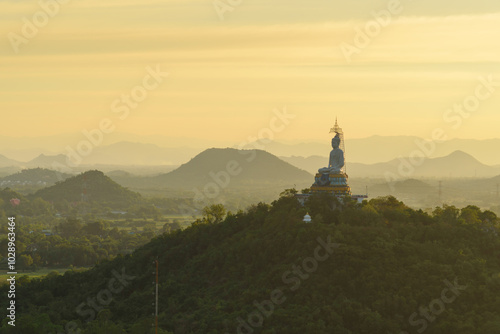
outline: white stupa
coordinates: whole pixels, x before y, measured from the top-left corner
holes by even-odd
[[[312,220],[310,215],[307,213],[304,217],[303,221],[306,223],[311,223]]]

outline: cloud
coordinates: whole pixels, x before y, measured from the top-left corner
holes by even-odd
[[[182,65],[204,65],[227,63],[287,65],[342,65],[345,61],[338,46],[342,43],[354,43],[355,27],[363,28],[367,21],[357,21],[241,26],[229,28],[225,27],[207,27],[147,28],[137,29],[125,27],[118,29],[111,27],[97,29],[91,25],[83,29],[79,26],[69,24],[60,30],[51,30],[39,37],[41,41],[35,45],[28,46],[21,56],[11,61],[18,61],[24,55],[29,56],[34,55],[46,57],[47,61],[52,57],[71,55],[67,62],[73,62],[80,57],[101,56],[103,64],[107,62],[116,54],[122,59],[138,57],[161,57],[172,63]],[[379,62],[412,63],[497,62],[500,49],[496,42],[500,37],[500,14],[458,16],[442,18],[422,17],[401,17],[382,30],[379,36],[373,39],[371,45],[353,57],[357,63],[375,63]],[[0,50],[0,56],[12,56],[12,50],[6,49]]]
[[[210,1],[170,0],[137,2],[132,0],[101,2],[91,0],[71,2],[17,55],[12,52],[5,37],[0,43],[0,70],[3,79],[0,85],[0,109],[11,111],[8,121],[12,123],[14,131],[36,131],[36,126],[25,127],[18,116],[35,117],[39,123],[49,115],[65,122],[50,125],[44,131],[58,131],[58,126],[79,131],[80,123],[76,124],[68,114],[69,109],[91,125],[109,111],[110,102],[141,80],[145,66],[159,63],[173,74],[164,87],[153,94],[153,98],[143,105],[137,124],[130,121],[130,132],[136,127],[162,129],[162,123],[176,115],[186,114],[186,121],[207,114],[218,120],[235,112],[264,118],[272,108],[289,105],[315,117],[302,121],[313,123],[334,109],[350,111],[357,118],[375,118],[381,111],[390,118],[403,112],[415,116],[414,120],[440,118],[442,111],[455,101],[470,93],[470,87],[479,75],[499,72],[500,13],[445,16],[412,16],[417,10],[407,10],[381,33],[348,65],[339,50],[341,42],[352,43],[356,27],[363,27],[370,18],[370,10],[384,7],[385,1],[359,2],[358,14],[353,14],[353,4],[340,5],[338,1],[287,2],[276,0],[272,5],[259,0],[245,0],[226,22],[219,21]],[[0,22],[0,35],[20,30],[23,16],[29,17],[38,7],[36,2],[0,2],[0,14],[7,19]],[[235,133],[243,131],[244,124],[235,128]],[[179,133],[190,130],[179,126]],[[310,15],[325,11],[313,19]],[[181,125],[183,116],[176,116]],[[301,10],[305,19],[299,20]],[[297,126],[296,133],[304,131]]]

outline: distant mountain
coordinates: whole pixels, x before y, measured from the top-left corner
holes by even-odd
[[[306,143],[288,144],[275,141],[265,144],[263,150],[277,156],[282,156],[291,157],[296,156],[307,157],[315,155],[322,156],[326,156],[332,150],[328,139],[324,143],[314,142]],[[242,148],[247,149],[251,149],[262,146],[262,144],[256,143],[250,143]]]
[[[316,155],[307,157],[294,156],[288,157],[280,156],[280,159],[287,162],[296,167],[304,170],[312,174],[316,174],[319,168],[326,167],[328,163],[329,157],[329,153],[325,156],[320,156]]]
[[[347,133],[346,142],[346,155],[347,161],[368,164],[381,163],[392,160],[400,156],[406,157],[416,150],[421,150],[421,146],[424,139],[412,136],[373,136],[365,138],[355,139],[350,139]],[[431,158],[449,155],[455,151],[460,150],[468,153],[474,156],[484,163],[490,165],[500,165],[500,156],[498,153],[500,145],[500,139],[477,140],[471,139],[453,139],[440,143],[436,143],[432,153]],[[284,156],[288,157],[299,156],[303,157],[318,156],[327,157],[331,149],[329,141],[325,139],[325,142],[318,142],[291,144],[286,144],[278,142],[272,142],[265,145],[265,150],[277,156],[283,157]],[[253,145],[248,145],[248,147],[253,147]]]
[[[39,156],[25,163],[26,166],[35,168],[39,167],[44,168],[51,168],[55,162],[61,165],[66,165],[67,161],[67,157],[63,154],[55,155],[50,155],[40,154]]]
[[[0,154],[0,167],[4,167],[17,166],[21,163],[15,160],[11,159],[10,159],[6,157],[5,156]]]
[[[456,151],[447,156],[428,160],[421,166],[416,169],[415,175],[424,176],[435,176],[458,177],[491,177],[500,173],[500,169],[486,165],[480,162],[475,158],[473,156],[462,151]]]
[[[179,165],[188,161],[195,155],[201,152],[202,149],[189,148],[185,147],[170,148],[160,147],[154,144],[150,144],[127,142],[120,142],[114,144],[95,147],[90,155],[85,157],[81,157],[82,159],[74,169],[75,171],[79,170],[84,166],[115,166],[114,169],[118,166],[148,166],[171,165]],[[51,168],[54,162],[67,166],[67,152],[56,155],[40,154],[35,158],[27,162],[19,162],[0,155],[0,167],[5,166],[9,166],[40,167]]]
[[[46,149],[38,148],[33,146],[28,149],[24,149],[6,148],[0,149],[0,153],[10,158],[19,162],[24,162],[29,161],[37,157],[41,154],[50,155],[56,155],[56,152],[51,151]],[[32,141],[35,142],[37,141]]]
[[[228,186],[246,186],[250,187],[281,184],[285,184],[293,186],[296,183],[312,183],[313,179],[312,175],[305,171],[297,168],[286,162],[267,152],[259,150],[239,150],[230,148],[222,149],[212,148],[201,153],[175,170],[169,173],[146,179],[145,182],[149,184],[153,184],[165,187],[181,188],[190,187],[202,187],[209,183],[214,182],[214,176],[222,172],[222,174],[229,174],[228,170],[235,171],[230,177]]]
[[[142,197],[137,193],[133,192],[121,186],[99,171],[93,170],[72,177],[53,186],[41,189],[34,194],[33,197],[40,197],[45,200],[50,201],[59,201],[78,202],[82,201],[97,202],[103,205],[114,207],[127,207],[137,202]]]
[[[96,147],[91,154],[83,159],[82,164],[87,165],[103,164],[112,165],[179,165],[188,161],[195,155],[201,152],[201,149],[188,148],[186,147],[170,148],[160,147],[153,144],[149,144],[129,142],[121,142],[113,144]]]
[[[107,141],[112,144],[101,145],[94,148],[91,154],[83,159],[81,166],[114,165],[126,165],[149,166],[156,165],[179,165],[188,161],[203,150],[204,145],[215,145],[209,142],[202,143],[198,140],[193,141],[180,138],[171,138],[159,136],[140,136],[119,134],[114,140]],[[346,133],[346,158],[349,163],[359,163],[368,164],[383,163],[401,156],[405,157],[418,150],[422,150],[421,146],[424,139],[413,136],[373,136],[365,138],[357,138],[351,139]],[[78,135],[66,135],[43,138],[16,138],[0,137],[0,154],[17,159],[5,162],[10,166],[42,152],[46,157],[54,156],[51,152],[66,154],[63,143],[74,143],[79,139]],[[453,139],[440,143],[436,143],[432,150],[431,158],[449,155],[455,151],[460,150],[469,153],[487,165],[500,165],[500,156],[497,151],[500,146],[500,138],[484,140],[464,139]],[[326,159],[331,149],[329,139],[319,142],[307,142],[291,144],[273,141],[264,145],[263,149],[274,155],[282,157],[301,157],[320,156]],[[25,167],[49,167],[40,156],[34,160],[35,164],[21,164]],[[253,149],[258,146],[249,143],[245,149]],[[0,167],[5,166],[0,155]],[[11,146],[12,141],[17,144]],[[39,148],[33,146],[34,142]]]
[[[73,175],[63,173],[59,173],[53,170],[46,169],[40,168],[35,168],[33,169],[26,169],[14,174],[4,177],[0,179],[0,186],[4,187],[8,187],[12,185],[20,184],[25,185],[29,185],[50,186],[54,184],[58,181],[65,180]]]
[[[126,171],[122,170],[114,170],[112,171],[104,173],[111,178],[116,177],[131,177],[132,175],[132,174]]]
[[[176,149],[160,148],[155,145],[131,143],[118,143],[111,145],[97,148],[87,157],[77,164],[68,164],[68,158],[65,154],[51,155],[41,154],[34,159],[23,163],[17,161],[17,166],[21,166],[25,168],[45,168],[54,169],[54,166],[62,172],[73,173],[83,172],[90,169],[96,169],[108,172],[120,169],[125,170],[130,173],[141,175],[156,175],[162,172],[174,170],[179,165],[165,165],[169,156],[176,156],[172,159],[188,161],[197,150],[185,150],[182,155],[176,154],[184,149]]]
[[[472,177],[490,177],[500,174],[500,166],[488,166],[480,162],[472,156],[462,151],[456,151],[449,155],[444,157],[426,159],[422,165],[416,165],[411,163],[409,158],[396,159],[383,163],[367,164],[347,162],[347,172],[350,177],[385,177],[387,172],[398,175],[402,177]],[[295,157],[281,157],[281,159],[290,163],[299,168],[302,168],[311,173],[315,173],[318,169],[325,166],[328,162],[328,157],[311,156],[307,158]],[[403,174],[399,173],[403,170]]]
[[[391,160],[398,156],[405,156],[417,148],[415,141],[421,139],[417,137],[403,136],[393,137],[373,136],[368,138],[356,139],[346,139],[346,157],[349,162],[360,162],[370,164],[382,162]],[[286,144],[273,141],[265,145],[265,150],[277,156],[300,157],[321,156],[327,158],[332,148],[328,139],[323,142],[317,142],[293,144]]]
[[[30,137],[26,136],[18,137],[0,136],[0,151],[12,153],[22,151],[25,153],[36,148],[42,152],[46,154],[50,154],[50,152],[62,152],[68,144],[70,145],[86,139],[80,132],[73,132],[69,133],[63,133],[46,136],[36,136]],[[206,138],[178,137],[173,137],[166,135],[139,135],[132,133],[128,133],[117,131],[113,131],[112,133],[106,134],[103,145],[108,145],[125,141],[132,142],[149,143],[165,147],[198,147],[200,148],[213,146],[228,145],[224,142],[219,140],[213,140]],[[16,157],[16,159],[23,161],[28,159],[22,159]],[[33,157],[37,155],[30,154]]]
[[[500,154],[498,154],[500,145],[500,138],[481,140],[465,139],[453,139],[437,145],[435,156],[444,156],[458,150],[466,152],[477,158],[480,161],[488,165],[500,165]]]
[[[421,195],[436,194],[436,187],[430,185],[422,181],[414,179],[407,179],[402,181],[398,181],[393,184],[393,190],[388,183],[384,183],[375,185],[370,188],[370,197],[384,196],[389,195],[393,195],[412,194],[416,196]]]

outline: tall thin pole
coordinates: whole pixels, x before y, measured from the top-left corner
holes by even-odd
[[[158,271],[159,263],[157,258],[156,260],[156,295],[155,314],[155,334],[159,333],[158,332],[158,281],[159,283],[158,275]]]

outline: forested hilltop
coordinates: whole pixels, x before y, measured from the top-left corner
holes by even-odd
[[[62,275],[50,275],[43,280],[18,278],[16,296],[16,328],[11,328],[4,319],[0,333],[98,333],[151,333],[154,308],[154,260],[159,260],[159,333],[192,334],[244,333],[281,334],[338,334],[392,334],[408,333],[445,334],[500,334],[500,243],[498,235],[499,220],[494,213],[471,206],[460,209],[450,206],[438,207],[430,214],[412,209],[392,197],[373,199],[362,204],[348,203],[341,208],[327,195],[312,197],[305,207],[301,207],[293,195],[294,190],[287,190],[271,205],[261,203],[236,213],[227,213],[220,204],[205,208],[203,217],[184,230],[165,233],[128,255],[102,262],[92,269],[84,272],[69,271]],[[307,212],[314,222],[306,225],[302,220]],[[8,287],[2,286],[0,293],[6,295]],[[2,298],[1,307],[6,310],[6,299]]]

